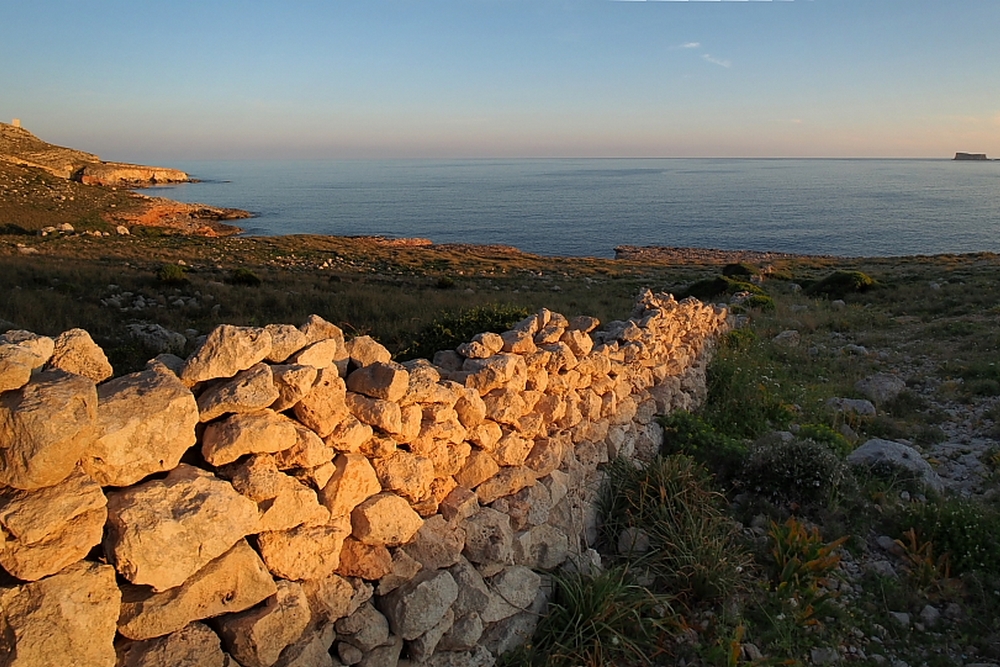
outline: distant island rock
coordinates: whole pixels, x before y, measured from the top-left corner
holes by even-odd
[[[955,155],[954,160],[959,161],[987,161],[988,159],[986,153],[975,153],[957,152]]]
[[[0,123],[0,160],[21,166],[39,168],[55,176],[89,185],[100,185],[120,187],[140,187],[159,184],[188,182],[192,179],[185,172],[173,169],[103,161],[96,155],[47,143],[21,127],[19,123],[12,124]]]

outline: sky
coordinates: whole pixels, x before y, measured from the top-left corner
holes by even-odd
[[[961,150],[1000,156],[1000,0],[352,0],[139,2],[26,0],[2,3],[0,23],[0,120],[21,119],[23,126],[47,141],[97,153],[104,159],[139,162],[204,159],[320,158],[663,157],[948,157]]]

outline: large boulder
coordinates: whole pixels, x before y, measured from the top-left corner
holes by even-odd
[[[55,575],[14,588],[0,588],[0,663],[6,667],[48,667],[54,664],[94,667],[114,667],[116,663],[114,641],[121,596],[115,581],[114,567],[88,562],[80,562]]]
[[[238,374],[231,379],[215,384],[201,394],[197,401],[200,414],[200,421],[207,422],[228,413],[245,413],[267,408],[279,398],[280,394],[274,383],[271,367],[261,362]]]
[[[82,462],[86,472],[103,486],[129,486],[152,474],[176,468],[183,454],[196,443],[195,428],[198,422],[198,411],[194,395],[173,373],[147,370],[112,379],[98,388],[97,438],[86,451]]]
[[[310,621],[310,611],[308,601],[301,585],[288,581],[278,581],[276,593],[261,607],[223,617],[217,623],[220,634],[228,652],[244,667],[270,667],[277,662],[283,650],[297,641],[302,635]]]
[[[47,367],[90,378],[97,384],[113,376],[113,369],[102,349],[95,343],[88,332],[82,329],[76,328],[62,333],[55,339],[53,352]]]
[[[82,472],[78,471],[59,484],[32,492],[18,491],[9,488],[0,491],[0,564],[9,573],[22,580],[34,581],[55,573],[84,558],[93,547],[100,544],[107,515],[107,501],[98,484]]]
[[[107,534],[104,541],[106,555],[124,577],[134,584],[145,584],[160,592],[182,584],[192,575],[208,563],[230,549],[236,542],[256,529],[259,518],[257,504],[238,493],[231,484],[197,468],[182,464],[162,480],[155,480],[109,495]]]
[[[135,640],[144,640],[176,632],[194,621],[246,610],[274,594],[276,590],[274,581],[260,558],[245,540],[239,540],[234,547],[195,573],[182,585],[160,593],[152,592],[148,587],[124,585],[122,589],[122,603],[117,627],[122,636]]]
[[[847,458],[849,464],[870,469],[876,472],[882,471],[889,472],[893,471],[905,473],[912,476],[934,491],[939,492],[944,491],[944,483],[928,462],[913,447],[897,442],[875,438],[868,441],[856,449]]]
[[[416,639],[439,623],[451,606],[457,599],[459,591],[457,583],[448,571],[426,571],[381,599],[381,609],[386,616],[393,633],[407,640]]]
[[[167,636],[145,641],[134,641],[122,643],[117,649],[118,659],[116,667],[229,667],[231,661],[222,650],[219,637],[203,623],[193,623]]]
[[[885,373],[879,373],[872,376],[867,377],[855,383],[855,389],[877,405],[882,406],[898,397],[906,388],[905,380],[897,376]]]
[[[202,453],[206,461],[213,466],[221,466],[235,461],[246,454],[261,453],[274,453],[294,447],[299,439],[294,421],[268,408],[252,412],[232,414],[221,420],[207,425],[202,438]]]
[[[24,490],[31,490],[58,484],[70,475],[94,438],[98,399],[95,383],[91,379],[57,370],[39,372],[29,383],[18,390],[4,393],[0,398],[0,484]]]
[[[180,374],[181,380],[190,386],[200,382],[220,378],[229,378],[265,359],[271,352],[272,344],[270,332],[262,328],[221,325],[210,332],[203,343],[187,361]]]

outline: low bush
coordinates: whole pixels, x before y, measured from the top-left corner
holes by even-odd
[[[262,280],[252,271],[245,268],[242,267],[234,269],[225,281],[232,285],[238,285],[256,287],[262,284]]]
[[[747,451],[746,445],[740,440],[718,433],[701,418],[685,411],[678,411],[661,418],[659,422],[664,428],[664,441],[660,451],[663,456],[686,454],[701,464],[723,481],[731,480],[742,467]]]
[[[913,529],[921,541],[932,544],[934,552],[941,555],[947,554],[953,573],[960,574],[975,571],[980,571],[994,575],[1000,575],[1000,542],[995,538],[1000,532],[1000,511],[969,499],[949,499],[912,504],[904,515],[900,528],[901,533]]]
[[[842,299],[850,294],[865,292],[876,285],[876,281],[866,274],[860,271],[836,271],[806,288],[805,293],[810,296],[821,296],[831,299]]]
[[[161,266],[157,272],[157,278],[159,282],[168,285],[182,285],[189,282],[186,274],[188,270],[183,266],[173,263],[169,263]]]
[[[529,315],[529,311],[525,308],[511,305],[493,303],[456,312],[446,312],[433,321],[419,332],[414,339],[397,354],[397,358],[403,360],[417,358],[432,358],[435,352],[454,348],[478,334],[486,332],[501,333]]]
[[[844,462],[825,444],[808,439],[771,437],[755,444],[749,451],[741,479],[748,490],[774,501],[794,503],[802,505],[825,506],[845,481],[849,473]]]
[[[723,295],[731,295],[746,291],[752,295],[766,296],[765,291],[755,284],[722,275],[714,278],[700,280],[693,283],[676,295],[678,299],[693,297],[703,301],[711,300]]]

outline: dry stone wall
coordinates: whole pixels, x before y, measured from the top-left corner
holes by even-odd
[[[114,379],[102,351],[85,331],[75,330],[53,339],[16,330],[0,336],[0,603],[0,665],[313,667],[486,666],[528,637],[546,602],[545,572],[580,558],[596,537],[594,501],[604,463],[617,456],[652,457],[662,434],[653,416],[696,404],[703,397],[705,364],[712,339],[726,328],[726,311],[645,291],[629,320],[599,328],[596,319],[539,311],[503,334],[485,333],[430,360],[393,363],[387,350],[367,336],[346,341],[340,329],[314,315],[303,326],[217,327],[188,360],[161,355],[142,371]]]

